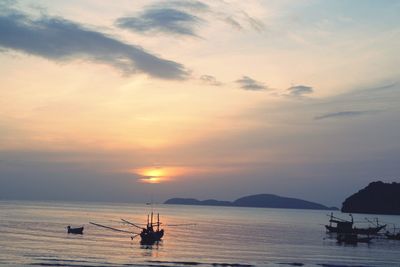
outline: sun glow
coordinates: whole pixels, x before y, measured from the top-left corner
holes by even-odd
[[[149,169],[144,171],[144,175],[150,177],[161,177],[166,175],[165,171],[164,170],[160,168],[155,168],[157,169]]]
[[[160,183],[166,180],[168,178],[166,177],[167,173],[161,168],[157,168],[149,169],[151,168],[147,169],[144,169],[141,174],[142,176],[143,177],[139,180],[142,182],[146,183],[155,184]]]
[[[156,184],[167,181],[169,179],[169,175],[170,175],[164,168],[158,167],[155,167],[151,168],[145,168],[137,170],[136,173],[140,175],[141,177],[139,180],[144,183],[155,184]]]
[[[172,167],[147,167],[143,168],[137,169],[130,171],[136,174],[140,175],[139,181],[144,183],[155,184],[161,183],[173,180],[173,178],[174,178],[184,173],[183,169],[182,168]]]
[[[155,184],[157,184],[163,182],[165,179],[165,177],[143,177],[139,179],[141,180],[140,181],[144,183]]]

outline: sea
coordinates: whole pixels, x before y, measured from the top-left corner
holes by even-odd
[[[334,238],[326,234],[324,226],[330,218],[326,215],[331,211],[225,207],[150,204],[87,203],[0,201],[0,266],[66,266],[70,267],[141,266],[229,267],[272,266],[324,266],[328,267],[357,266],[400,266],[400,241],[393,241],[378,237],[369,244],[348,245],[338,244]],[[131,239],[130,234],[97,227],[88,222],[93,222],[123,230],[135,232],[139,229],[121,223],[121,218],[140,224],[146,223],[147,215],[152,212],[159,213],[165,232],[163,240],[151,246],[141,245],[139,238]],[[390,231],[394,224],[400,225],[400,216],[378,216],[380,221],[387,223]],[[84,226],[84,235],[67,234],[67,225],[74,227]],[[373,218],[377,216],[355,214],[354,218],[361,228],[366,217]],[[350,217],[335,210],[334,215],[344,218]]]

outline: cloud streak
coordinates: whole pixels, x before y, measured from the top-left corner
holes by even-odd
[[[259,20],[249,15],[243,10],[237,10],[227,3],[223,3],[222,6],[213,7],[200,1],[192,0],[183,1],[179,0],[175,1],[170,1],[160,2],[144,7],[143,11],[134,15],[121,17],[115,21],[115,25],[120,28],[139,33],[155,33],[172,34],[176,36],[193,36],[198,37],[197,31],[200,26],[206,22],[211,22],[215,25],[215,21],[221,21],[238,30],[242,30],[246,28],[250,28],[256,31],[260,32],[264,30],[264,24]]]
[[[338,118],[342,118],[355,117],[369,114],[373,114],[378,112],[380,111],[374,110],[366,110],[364,111],[344,111],[338,112],[328,113],[318,116],[317,116],[313,119],[318,120],[331,119]]]
[[[242,78],[235,81],[235,82],[239,84],[242,89],[251,91],[255,91],[266,90],[267,88],[267,86],[260,82],[253,79],[248,76],[243,76]]]
[[[301,97],[307,94],[310,94],[314,92],[313,88],[309,86],[301,85],[296,85],[298,86],[293,86],[287,89],[289,95],[295,97]]]
[[[195,27],[203,20],[185,11],[169,7],[161,8],[163,7],[156,8],[152,7],[152,8],[147,9],[142,13],[134,17],[122,17],[117,19],[115,23],[118,27],[136,32],[153,32],[170,33],[178,35],[195,36]]]
[[[214,86],[220,86],[223,84],[217,80],[214,76],[208,75],[202,75],[200,78],[201,81],[206,84]]]
[[[42,16],[37,19],[32,19],[23,13],[13,10],[9,10],[4,13],[4,9],[0,14],[0,48],[17,51],[32,55],[38,56],[57,61],[69,61],[77,59],[82,59],[109,65],[117,69],[127,76],[136,73],[145,73],[151,76],[164,79],[184,79],[188,77],[188,72],[182,64],[169,60],[163,59],[148,52],[138,46],[125,43],[100,32],[88,29],[77,23],[58,17]]]

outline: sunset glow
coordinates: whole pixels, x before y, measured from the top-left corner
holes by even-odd
[[[140,181],[144,183],[155,184],[157,184],[165,181],[165,177],[142,177],[144,178],[140,178]]]
[[[153,193],[160,201],[183,192],[188,195],[229,199],[245,194],[268,191],[337,205],[348,192],[342,189],[353,191],[375,177],[399,177],[398,164],[394,159],[400,159],[400,112],[399,1],[338,1],[332,0],[294,1],[238,1],[189,0],[179,1],[150,0],[124,1],[47,1],[26,0],[22,1],[0,1],[0,196],[5,199],[33,199],[72,198],[141,201]],[[82,195],[75,185],[89,195]]]
[[[140,176],[139,181],[145,183],[155,184],[164,182],[171,181],[178,177],[184,173],[184,169],[183,168],[173,167],[143,167],[145,168],[134,169],[129,172],[136,174]]]

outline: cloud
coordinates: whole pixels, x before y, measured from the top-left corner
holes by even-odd
[[[208,5],[202,2],[194,0],[177,0],[173,1],[169,1],[163,4],[166,6],[174,7],[178,7],[191,10],[194,11],[200,12],[203,11],[209,11],[209,9],[210,9]]]
[[[193,15],[185,11],[173,8],[167,7],[160,7],[158,8],[152,7],[147,9],[142,13],[135,17],[122,17],[117,19],[115,24],[121,28],[139,32],[155,32],[170,33],[179,35],[196,36],[194,28],[203,20],[198,17]]]
[[[266,86],[262,83],[251,78],[247,76],[244,76],[240,79],[236,80],[236,83],[238,83],[242,89],[246,90],[257,91],[263,90],[267,89],[267,86]]]
[[[314,92],[313,88],[308,86],[300,85],[296,85],[298,86],[293,86],[287,89],[289,95],[292,96],[297,97],[301,97],[307,94],[310,94]]]
[[[238,30],[242,30],[243,28],[241,24],[235,19],[231,16],[228,16],[224,18],[224,21],[228,24],[232,26],[234,28]]]
[[[259,32],[263,31],[265,28],[264,24],[259,20],[255,18],[248,15],[247,13],[243,11],[242,13],[243,13],[244,18],[251,27],[255,30]]]
[[[344,111],[338,112],[328,113],[318,116],[317,116],[313,119],[318,120],[335,118],[344,118],[361,116],[363,115],[376,113],[380,111],[377,110],[367,110],[363,111]]]
[[[206,21],[210,21],[214,24],[216,20],[223,22],[238,30],[242,30],[246,28],[251,28],[259,32],[264,30],[264,24],[259,20],[249,15],[243,10],[233,8],[230,4],[221,2],[222,6],[219,5],[212,7],[202,2],[194,0],[192,1],[188,0],[186,1],[179,0],[175,1],[170,1],[160,2],[144,7],[143,11],[135,15],[118,18],[114,23],[117,27],[135,32],[143,33],[154,32],[184,36],[198,36],[196,32],[198,27]]]
[[[237,30],[242,30],[250,28],[258,32],[261,32],[265,30],[265,26],[263,22],[255,17],[251,16],[246,12],[244,10],[233,7],[230,3],[223,3],[219,8],[213,11],[209,10],[215,18],[224,22],[229,25],[233,28]]]
[[[76,59],[83,59],[91,61],[110,65],[121,71],[126,75],[130,75],[138,72],[142,72],[154,77],[166,79],[184,79],[188,77],[188,72],[182,64],[172,61],[163,59],[148,52],[138,46],[125,43],[98,31],[88,29],[77,23],[58,17],[54,17],[43,15],[36,19],[33,19],[22,13],[15,10],[0,11],[0,48],[19,51],[29,54],[43,57],[51,60],[62,61],[68,61]]]
[[[220,86],[223,84],[217,80],[214,76],[208,75],[202,75],[200,78],[200,80],[204,83],[215,86]]]

